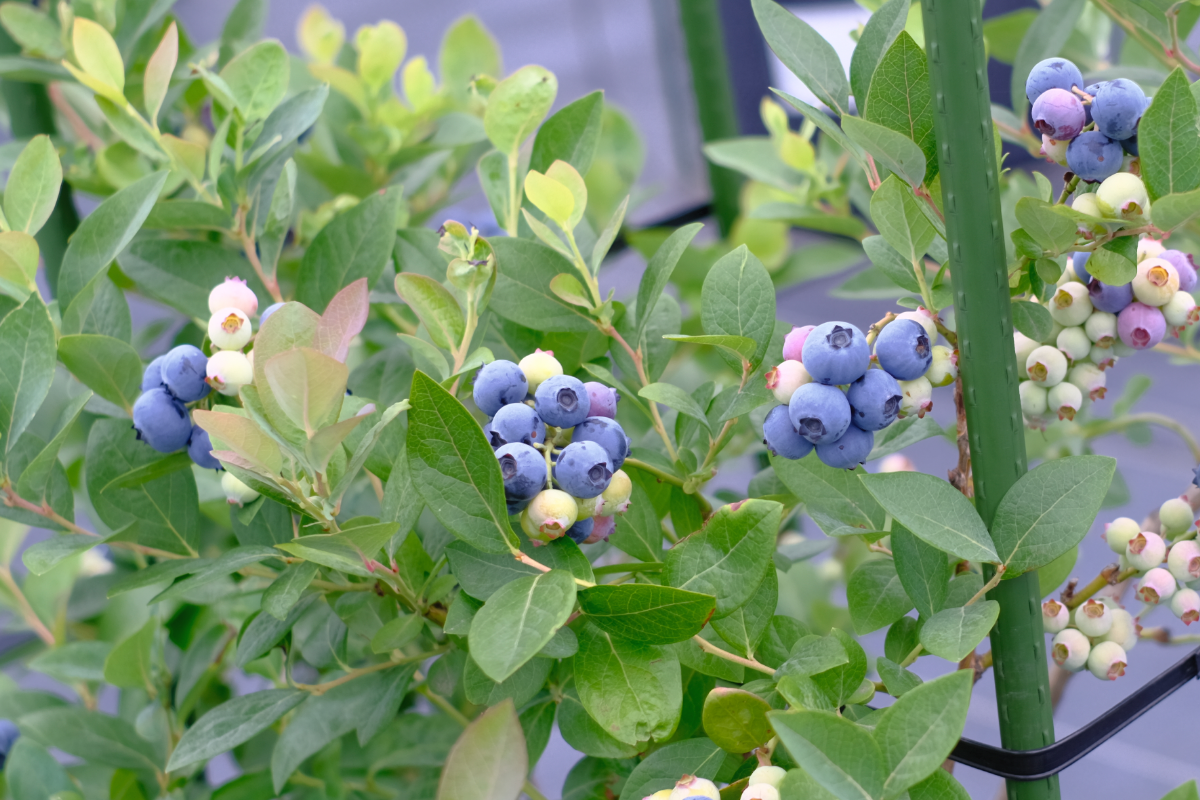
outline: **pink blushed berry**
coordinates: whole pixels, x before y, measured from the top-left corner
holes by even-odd
[[[779,403],[789,403],[794,392],[801,386],[812,382],[812,378],[802,363],[797,360],[786,360],[770,370],[765,374],[766,386],[773,394]]]
[[[1166,322],[1161,309],[1136,301],[1131,303],[1118,314],[1118,333],[1122,342],[1135,350],[1144,350],[1155,346],[1164,338],[1166,331]]]
[[[1113,617],[1109,608],[1105,604],[1094,599],[1090,599],[1075,610],[1074,617],[1076,627],[1085,635],[1091,637],[1097,637],[1105,635],[1111,629],[1113,622]]]
[[[1187,583],[1200,577],[1200,545],[1194,540],[1179,541],[1171,547],[1167,562],[1169,571],[1180,582]]]
[[[1127,546],[1125,555],[1130,566],[1141,571],[1150,570],[1162,564],[1167,554],[1166,542],[1157,533],[1142,531],[1130,540]]]
[[[1148,571],[1139,581],[1136,594],[1139,599],[1150,605],[1156,605],[1170,598],[1175,592],[1177,587],[1175,579],[1169,571],[1160,567],[1156,567]]]
[[[254,292],[247,285],[245,280],[237,277],[227,277],[225,281],[212,289],[208,299],[208,306],[211,314],[221,309],[231,307],[238,309],[248,316],[257,314],[258,300]]]
[[[1175,593],[1170,602],[1170,608],[1177,617],[1187,625],[1200,620],[1200,594],[1191,588],[1184,588]]]
[[[1075,629],[1069,628],[1061,631],[1055,635],[1051,645],[1051,656],[1059,667],[1072,672],[1078,672],[1086,666],[1091,647],[1089,640],[1083,633]]]
[[[806,325],[806,326],[794,327],[785,337],[782,351],[782,355],[785,361],[801,361],[801,355],[804,343],[811,331],[816,327],[812,325]]]
[[[1055,600],[1051,599],[1042,604],[1043,624],[1045,632],[1052,634],[1056,634],[1067,628],[1069,621],[1069,611],[1065,605]]]
[[[1127,655],[1123,648],[1114,642],[1102,641],[1090,650],[1087,660],[1087,667],[1094,676],[1102,680],[1115,680],[1120,677],[1124,676],[1127,663]]]

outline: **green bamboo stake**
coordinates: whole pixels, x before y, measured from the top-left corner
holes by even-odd
[[[980,3],[968,0],[921,0],[934,101],[934,119],[953,282],[959,354],[977,511],[989,527],[1002,496],[1027,470],[1003,236],[998,171],[991,117]],[[1016,750],[1038,749],[1055,742],[1037,574],[1032,572],[1000,583],[987,597],[1000,603],[1001,611],[991,641],[1002,746]],[[1058,777],[1029,782],[1008,781],[1009,800],[1059,800]]]
[[[707,142],[739,136],[737,116],[717,0],[681,0],[679,4],[680,21],[685,36],[687,54],[691,70],[693,89],[703,140]],[[728,234],[738,213],[741,176],[732,170],[707,162],[714,210],[722,236]]]

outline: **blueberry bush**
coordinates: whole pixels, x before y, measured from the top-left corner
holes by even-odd
[[[361,798],[642,800],[925,800],[968,797],[944,762],[961,736],[975,683],[994,663],[979,647],[997,629],[1003,581],[1033,576],[1045,603],[1030,649],[1038,667],[1119,679],[1138,640],[1183,641],[1170,627],[1141,625],[1161,605],[1186,625],[1200,619],[1199,491],[1168,500],[1144,521],[1113,519],[1104,540],[1121,560],[1084,585],[1071,576],[1079,548],[1101,509],[1129,501],[1114,460],[1092,452],[1098,438],[1160,425],[1200,452],[1184,425],[1133,408],[1149,382],[1135,378],[1105,412],[1106,371],[1149,347],[1196,362],[1193,246],[1200,231],[1200,127],[1188,37],[1200,7],[1185,3],[1065,0],[991,19],[982,29],[992,57],[1014,64],[1013,109],[993,107],[988,152],[1018,147],[1069,168],[1058,195],[1049,177],[1006,170],[998,182],[1012,321],[1012,432],[1041,463],[1005,492],[988,524],[977,510],[954,291],[956,242],[948,231],[921,4],[873,1],[846,74],[831,44],[773,0],[752,2],[766,42],[825,108],[778,91],[760,107],[768,135],[709,141],[706,158],[745,175],[739,215],[724,236],[696,224],[634,230],[627,221],[644,152],[630,119],[597,92],[562,103],[554,74],[536,64],[508,70],[481,20],[464,16],[445,33],[432,66],[393,21],[348,31],[319,5],[299,19],[300,56],[262,35],[264,0],[239,0],[215,43],[194,43],[163,2],[0,3],[0,23],[11,40],[0,75],[37,93],[58,128],[0,146],[8,175],[0,210],[0,597],[20,642],[3,656],[33,682],[0,681],[0,766],[13,800]],[[775,293],[870,261],[833,291],[838,297],[897,300],[880,320],[794,320]],[[538,787],[533,774],[555,731],[582,756],[560,787]],[[646,258],[635,292],[601,291],[605,259],[627,244]],[[958,447],[948,479],[915,471],[903,448],[939,436]],[[73,191],[93,202],[64,248],[52,236]],[[447,217],[477,184],[495,218],[475,224]],[[794,227],[831,236],[793,249]],[[930,414],[936,403],[957,413],[946,430]],[[14,131],[26,112],[6,89]],[[1108,52],[1114,25],[1127,32],[1119,54]],[[886,630],[871,657],[858,638]],[[1144,606],[1135,614],[1121,603],[1126,587]]]

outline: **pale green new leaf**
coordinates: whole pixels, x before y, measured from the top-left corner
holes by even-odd
[[[468,638],[471,656],[488,677],[499,683],[506,680],[544,647],[567,620],[574,606],[576,593],[574,579],[570,573],[560,570],[551,571],[510,582],[490,597],[474,618]]]

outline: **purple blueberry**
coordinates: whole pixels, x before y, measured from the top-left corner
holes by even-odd
[[[898,380],[914,380],[924,375],[932,360],[932,345],[927,332],[921,324],[909,319],[897,319],[883,328],[875,341],[875,353],[880,366],[888,373]]]
[[[537,387],[534,397],[536,411],[545,424],[560,428],[571,428],[582,422],[590,415],[590,396],[584,384],[576,378],[566,375],[556,375],[548,378]]]
[[[1080,281],[1086,285],[1090,284],[1092,277],[1086,268],[1087,261],[1092,253],[1084,251],[1072,253],[1072,258],[1071,265],[1076,276]]]
[[[1040,133],[1060,141],[1071,140],[1078,136],[1086,123],[1084,108],[1080,99],[1068,90],[1052,88],[1042,93],[1034,102],[1032,112],[1035,127]]]
[[[191,345],[181,345],[174,348],[165,355],[161,368],[163,383],[173,396],[184,403],[196,401],[206,396],[211,389],[206,381],[207,358],[199,348]]]
[[[1111,139],[1124,140],[1134,136],[1141,117],[1148,104],[1145,94],[1136,82],[1122,78],[1106,82],[1099,87],[1092,103],[1091,111],[1098,131]]]
[[[1166,260],[1174,266],[1179,276],[1179,291],[1191,293],[1197,284],[1197,271],[1191,254],[1172,249],[1163,251],[1158,257]]]
[[[790,419],[787,405],[778,405],[769,412],[763,424],[763,443],[773,455],[795,460],[805,457],[813,450],[814,446],[797,432]]]
[[[145,369],[140,389],[144,392],[162,385],[162,365],[166,357],[165,355],[161,355],[150,362]]]
[[[870,363],[870,348],[860,330],[853,325],[843,322],[826,322],[812,330],[805,340],[802,350],[802,362],[811,376],[818,383],[832,386],[848,384],[865,374]]]
[[[812,383],[799,387],[793,395],[788,407],[790,424],[806,439],[816,445],[837,440],[844,434],[851,421],[850,405],[844,393],[835,386]]]
[[[1088,284],[1089,297],[1094,308],[1107,313],[1118,314],[1128,306],[1133,300],[1132,284],[1116,286],[1105,284],[1093,277]]]
[[[0,769],[3,769],[8,756],[17,740],[21,735],[18,727],[15,723],[8,719],[0,719]]]
[[[594,417],[600,417],[615,418],[617,408],[617,404],[620,399],[620,394],[614,389],[598,382],[584,382],[588,394],[590,403],[590,415]]]
[[[1032,68],[1026,82],[1026,94],[1028,102],[1032,104],[1045,92],[1053,88],[1069,91],[1074,87],[1082,87],[1084,84],[1082,75],[1078,67],[1069,60],[1055,57],[1046,59],[1039,62]]]
[[[818,458],[827,466],[852,470],[867,459],[873,447],[874,441],[874,433],[862,430],[855,425],[850,425],[839,439],[833,442],[818,445],[816,449]]]
[[[592,535],[595,524],[595,517],[588,517],[579,519],[567,530],[565,535],[577,544],[582,544]]]
[[[505,405],[523,401],[528,393],[528,383],[526,377],[517,364],[506,360],[497,360],[482,366],[476,375],[473,390],[473,398],[478,408],[486,415],[493,416]]]
[[[192,430],[186,407],[166,389],[161,387],[152,389],[142,394],[133,406],[133,425],[140,439],[159,452],[170,453],[184,448],[188,443]]]
[[[188,445],[188,454],[195,464],[205,469],[222,470],[222,463],[211,454],[213,449],[209,433],[198,426],[193,425]]]
[[[1123,162],[1122,144],[1095,130],[1081,133],[1067,146],[1067,164],[1069,169],[1085,181],[1092,182],[1102,181],[1119,171]]]
[[[510,504],[527,502],[545,488],[547,477],[547,470],[545,460],[542,454],[532,446],[522,443],[512,443],[504,445],[497,449],[495,454],[499,464],[504,483],[506,497]]]
[[[512,403],[501,407],[490,423],[489,440],[494,449],[510,443],[521,443],[529,445],[545,442],[545,425],[534,409],[523,403]]]
[[[604,448],[596,442],[585,441],[568,444],[559,454],[553,470],[555,483],[564,491],[574,497],[587,499],[600,495],[608,486],[613,474],[612,465]]]
[[[866,431],[875,431],[883,429],[896,420],[903,397],[901,387],[894,377],[882,369],[869,369],[865,375],[850,385],[846,396],[851,408],[851,417],[854,425]],[[897,324],[893,322],[888,327]]]
[[[1137,350],[1152,348],[1163,339],[1166,331],[1166,321],[1160,309],[1134,301],[1118,314],[1118,333],[1123,343]]]

